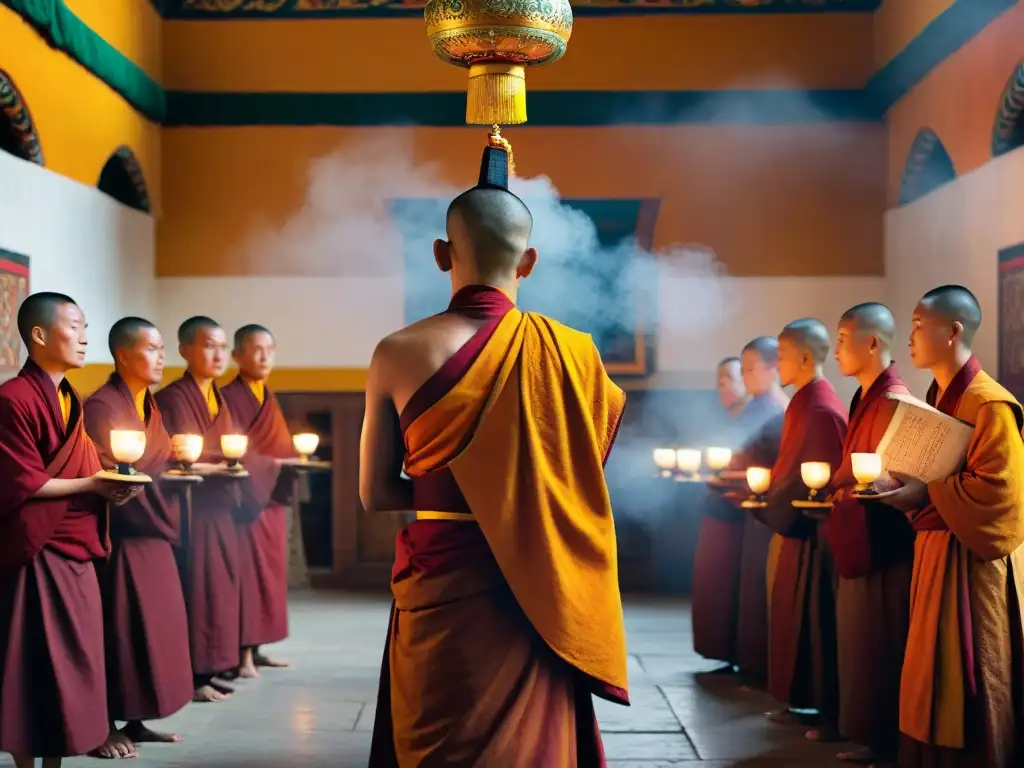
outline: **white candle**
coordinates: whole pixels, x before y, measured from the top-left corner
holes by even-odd
[[[203,438],[201,435],[189,434],[175,434],[171,439],[172,451],[176,460],[182,462],[191,464],[197,461],[202,452],[203,446]]]
[[[230,461],[236,461],[246,454],[248,443],[248,437],[245,435],[231,434],[221,435],[221,449],[224,457]]]
[[[300,433],[293,436],[292,440],[295,450],[304,459],[308,459],[317,449],[319,442],[319,435],[312,433]]]
[[[675,468],[676,464],[676,453],[674,449],[670,448],[655,448],[653,452],[653,460],[657,468],[664,472],[669,472]]]
[[[695,474],[699,471],[701,465],[702,459],[701,451],[694,449],[678,449],[676,452],[676,463],[679,470],[686,473]]]
[[[771,483],[771,470],[766,467],[749,467],[746,471],[747,484],[752,492],[759,495],[767,492]]]
[[[808,488],[816,491],[822,489],[828,484],[831,477],[831,467],[829,463],[825,462],[805,462],[801,464],[801,476],[804,483]]]
[[[881,476],[882,470],[882,456],[875,453],[851,453],[852,471],[857,482],[866,485],[871,484]]]
[[[146,444],[145,433],[141,431],[125,430],[112,430],[110,434],[111,453],[116,462],[123,464],[131,464],[138,460],[144,455]]]
[[[709,469],[713,471],[720,471],[726,469],[730,464],[732,457],[732,453],[731,449],[718,447],[708,447],[705,453],[706,461]]]

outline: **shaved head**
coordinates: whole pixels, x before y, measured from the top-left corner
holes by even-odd
[[[186,320],[179,326],[178,333],[178,340],[179,344],[186,345],[194,344],[198,333],[203,330],[212,330],[221,328],[220,324],[208,317],[204,316],[195,316]]]
[[[118,320],[112,327],[108,336],[108,346],[112,356],[117,359],[117,350],[126,350],[131,349],[137,344],[141,332],[145,330],[156,330],[156,326],[147,320],[137,317],[128,317]]]
[[[965,344],[969,346],[982,322],[982,311],[976,296],[966,287],[958,285],[946,285],[934,289],[926,293],[919,302],[919,306],[934,316],[958,323],[962,326],[962,337]]]
[[[831,340],[827,328],[818,320],[811,318],[805,318],[791,322],[785,327],[779,336],[780,340],[788,340],[796,347],[809,353],[816,364],[820,365],[825,363],[831,350]]]
[[[762,336],[754,339],[746,344],[741,353],[751,352],[755,353],[766,365],[775,366],[778,362],[778,341],[776,337]]]
[[[17,316],[17,325],[20,337],[28,349],[32,345],[32,329],[36,327],[47,329],[56,323],[59,310],[66,305],[78,305],[72,298],[64,294],[49,292],[40,292],[29,295],[22,303]]]
[[[845,312],[840,319],[840,324],[851,324],[856,331],[877,337],[883,349],[890,350],[895,334],[895,322],[892,314],[888,307],[883,304],[875,302],[869,302],[856,305]]]
[[[533,217],[525,203],[515,195],[503,189],[487,188],[473,188],[458,196],[449,206],[446,218],[448,236],[455,252],[471,260],[481,276],[496,276],[514,272],[528,247],[533,225]]]
[[[734,365],[740,365],[740,358],[735,356],[731,356],[722,359],[718,364],[717,368]]]
[[[233,343],[235,352],[241,352],[249,338],[257,334],[263,333],[269,336],[273,339],[273,334],[264,326],[256,324],[248,324],[235,331]]]

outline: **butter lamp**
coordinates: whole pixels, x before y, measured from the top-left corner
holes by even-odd
[[[793,501],[794,506],[805,508],[819,508],[831,506],[826,502],[822,501],[818,496],[819,492],[827,486],[831,478],[831,467],[829,463],[813,461],[801,463],[801,478],[810,491],[807,501]]]
[[[292,440],[294,448],[299,455],[301,463],[307,463],[315,452],[319,444],[319,436],[314,433],[300,433],[293,436]]]
[[[227,462],[228,471],[239,472],[243,470],[240,460],[246,453],[248,446],[248,436],[239,434],[226,434],[221,436],[221,451]]]
[[[192,465],[199,459],[203,449],[203,436],[193,434],[174,434],[171,439],[172,452],[176,465],[175,472],[179,474],[191,474]]]
[[[653,460],[662,477],[671,477],[676,466],[676,451],[672,448],[655,448],[653,451]]]
[[[677,479],[684,480],[700,480],[699,472],[702,462],[702,455],[700,450],[694,449],[677,449],[676,454],[676,466],[683,476]]]
[[[872,485],[882,475],[882,456],[875,453],[853,453],[851,457],[852,471],[857,483],[853,490],[855,494],[861,496],[872,496],[878,493]]]
[[[705,461],[709,469],[714,472],[720,472],[726,469],[729,465],[732,459],[732,453],[731,449],[719,447],[708,447],[705,452]]]
[[[100,473],[104,479],[131,482],[148,482],[152,480],[146,475],[135,471],[131,465],[145,454],[146,443],[145,432],[132,430],[110,430],[110,452],[116,463],[116,472],[107,471]]]
[[[752,493],[751,497],[741,503],[742,508],[751,509],[763,508],[768,505],[764,497],[770,487],[771,481],[771,470],[764,467],[751,466],[746,469],[746,481]]]

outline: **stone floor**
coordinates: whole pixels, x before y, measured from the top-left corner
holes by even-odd
[[[261,679],[244,683],[229,703],[193,705],[159,725],[182,733],[185,742],[177,745],[144,745],[134,765],[167,768],[210,766],[220,768],[361,768],[366,765],[381,655],[389,604],[385,597],[321,594],[295,594],[292,606],[292,638],[273,652],[296,663],[294,670],[267,670]],[[626,601],[632,707],[624,708],[598,702],[598,712],[609,760],[617,768],[659,768],[666,766],[801,768],[838,765],[835,746],[807,743],[800,731],[768,724],[762,716],[773,704],[765,696],[741,693],[733,680],[700,673],[714,667],[692,653],[688,607],[680,602],[634,599]],[[96,760],[78,758],[65,761],[64,766],[96,765]]]

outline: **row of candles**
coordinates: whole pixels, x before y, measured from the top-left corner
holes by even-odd
[[[678,480],[700,480],[700,471],[703,465],[715,476],[727,469],[732,459],[732,452],[729,448],[709,447],[704,451],[686,448],[655,448],[653,454],[654,463],[663,477],[674,477]],[[869,493],[873,483],[881,477],[883,470],[882,455],[874,453],[852,453],[851,458],[852,472],[857,482],[855,491],[859,493]],[[832,476],[832,467],[828,462],[810,461],[801,463],[801,477],[804,483],[811,491],[811,499],[829,484]],[[746,469],[746,482],[752,493],[759,496],[766,494],[771,484],[771,470],[765,467],[753,466]]]
[[[110,434],[111,453],[118,465],[118,473],[126,475],[132,474],[131,465],[144,455],[146,447],[145,432],[134,430],[112,430]],[[174,434],[171,439],[173,457],[180,471],[188,471],[199,458],[203,451],[204,441],[202,435],[188,434]],[[228,470],[237,470],[241,468],[240,461],[248,449],[248,436],[240,434],[225,434],[220,437],[221,452],[228,464]],[[301,462],[307,462],[319,446],[319,436],[313,433],[300,433],[292,436],[292,442]]]

